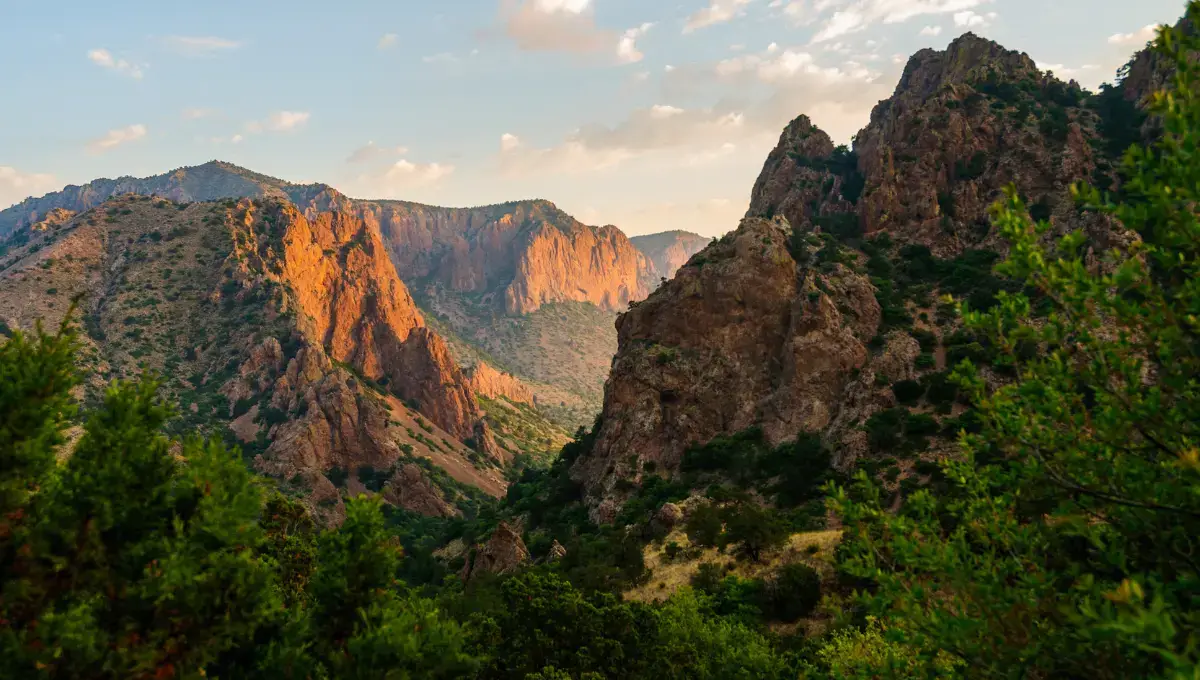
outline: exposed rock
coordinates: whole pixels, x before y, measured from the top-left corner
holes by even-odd
[[[503,397],[515,403],[523,403],[533,405],[535,401],[532,390],[518,379],[510,374],[498,371],[486,362],[480,362],[466,371],[467,379],[474,393],[493,399]]]
[[[653,520],[655,524],[668,532],[679,524],[682,520],[684,515],[682,510],[678,505],[669,502],[662,505],[654,515]]]
[[[660,285],[660,279],[671,279],[677,270],[681,267],[696,253],[705,247],[712,239],[682,230],[664,232],[631,237],[630,242],[649,260],[650,268],[646,273],[645,287],[647,291],[652,291]]]
[[[332,359],[352,365],[368,378],[381,380],[406,401],[415,402],[422,413],[462,441],[474,437],[480,413],[473,394],[442,339],[426,327],[406,286],[400,281],[376,231],[353,214],[335,211],[318,213],[311,221],[293,205],[284,203],[275,207],[276,228],[283,228],[282,278],[288,283],[306,322],[301,326],[313,341],[322,343]]]
[[[782,442],[806,430],[821,430],[832,420],[849,374],[867,361],[866,341],[874,334],[881,312],[867,280],[838,264],[827,273],[802,271],[786,246],[792,233],[785,221],[747,218],[736,231],[707,247],[669,282],[618,319],[619,350],[607,385],[601,423],[591,455],[581,456],[571,471],[598,505],[592,514],[600,521],[616,514],[604,500],[615,494],[619,479],[637,479],[645,462],[652,461],[660,471],[675,471],[688,445],[705,442],[717,435],[761,424],[769,442]]]
[[[929,247],[937,256],[949,256],[980,243],[989,231],[988,208],[1007,184],[1014,184],[1031,205],[1041,205],[1062,230],[1084,225],[1066,191],[1073,182],[1089,178],[1096,166],[1089,138],[1094,135],[1095,115],[1079,105],[1084,95],[1075,82],[1065,84],[1041,72],[1027,55],[1007,50],[993,42],[968,33],[951,42],[945,51],[921,50],[910,58],[893,96],[874,107],[869,125],[857,135],[855,149],[866,185],[858,208],[866,233],[884,230]]]
[[[548,552],[546,559],[547,562],[554,562],[559,560],[566,556],[567,552],[565,548],[556,540],[554,540]]]
[[[519,533],[506,523],[501,522],[487,543],[478,550],[473,560],[468,560],[463,569],[462,576],[465,581],[475,574],[482,573],[505,574],[529,562],[530,555]]]
[[[666,284],[617,320],[619,348],[605,390],[604,407],[592,450],[577,459],[570,474],[584,485],[593,520],[608,523],[617,516],[629,482],[639,483],[644,463],[651,460],[662,474],[673,474],[688,446],[758,425],[771,445],[786,441],[805,431],[820,432],[842,469],[870,451],[863,424],[874,414],[897,405],[889,382],[916,379],[919,344],[904,331],[889,332],[879,352],[868,351],[867,342],[879,333],[882,313],[873,284],[860,272],[868,257],[849,249],[862,233],[888,232],[892,244],[926,246],[935,256],[949,259],[970,248],[1002,252],[1005,246],[989,226],[988,209],[1008,183],[1015,184],[1034,214],[1053,223],[1049,236],[1082,228],[1097,251],[1128,238],[1107,217],[1076,211],[1067,188],[1096,171],[1097,119],[1080,88],[1040,72],[1030,58],[968,33],[950,43],[946,51],[922,50],[911,57],[893,96],[874,107],[869,125],[857,135],[853,152],[835,148],[831,140],[802,115],[787,126],[753,188],[749,211],[739,228],[701,251]],[[818,258],[816,247],[848,248],[848,255]],[[932,310],[908,308],[912,316],[933,317]]]
[[[460,514],[454,507],[447,503],[440,493],[426,477],[421,467],[413,463],[408,463],[398,468],[382,490],[384,498],[395,506],[427,516],[444,517],[452,517]]]
[[[777,145],[768,157],[751,193],[751,200],[747,215],[770,219],[777,215],[785,217],[790,225],[801,228],[810,223],[818,209],[830,214],[838,212],[845,213],[853,210],[853,204],[840,198],[844,179],[829,170],[835,147],[828,135],[813,125],[807,116],[801,115],[791,122],[784,130]]]
[[[271,431],[272,442],[267,451],[256,458],[254,467],[260,471],[287,480],[298,474],[311,472],[322,473],[334,467],[351,470],[368,465],[377,469],[388,469],[400,456],[400,449],[388,435],[388,410],[382,401],[364,392],[353,376],[343,369],[334,367],[327,356],[317,348],[307,347],[300,350],[276,385],[273,403],[294,413],[303,412],[294,419],[276,426]]]

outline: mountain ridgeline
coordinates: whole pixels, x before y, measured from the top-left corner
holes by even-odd
[[[930,482],[931,464],[951,453],[966,410],[949,379],[949,369],[964,356],[985,364],[993,352],[965,329],[943,295],[952,295],[977,310],[991,307],[1000,291],[1020,289],[990,271],[1004,253],[1004,241],[990,226],[989,206],[1013,183],[1034,217],[1052,222],[1050,237],[1081,229],[1095,254],[1131,238],[1107,216],[1077,211],[1067,188],[1080,179],[1111,187],[1116,180],[1113,138],[1137,133],[1136,97],[1119,88],[1095,96],[1039,70],[1029,57],[969,33],[951,42],[944,51],[922,50],[910,58],[892,97],[877,104],[852,150],[837,146],[804,115],[787,125],[753,187],[750,207],[741,225],[691,258],[675,277],[618,319],[618,348],[591,448],[574,462],[571,475],[585,486],[594,519],[611,522],[636,486],[656,476],[678,474],[688,449],[755,428],[772,447],[806,434],[817,434],[841,471],[858,465],[886,474],[887,488],[908,491]]]
[[[684,231],[639,237],[643,250],[615,227],[590,227],[579,222],[546,200],[521,201],[475,208],[443,208],[402,201],[352,200],[326,184],[293,184],[218,161],[147,178],[102,179],[22,202],[0,213],[0,236],[23,240],[31,226],[52,215],[79,214],[123,194],[160,197],[184,203],[246,198],[275,199],[292,203],[307,220],[329,212],[351,215],[380,237],[398,273],[438,331],[446,339],[457,362],[466,367],[485,362],[516,376],[536,395],[538,406],[566,432],[591,421],[600,404],[603,385],[615,346],[614,315],[651,291],[708,240]]]

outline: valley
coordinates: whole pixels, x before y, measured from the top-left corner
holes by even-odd
[[[1200,249],[1197,226],[1200,3],[1189,2],[1186,17],[1134,52],[1116,82],[1093,91],[972,30],[915,53],[847,146],[796,110],[751,183],[747,212],[716,239],[677,229],[629,237],[618,226],[588,226],[543,198],[456,209],[394,199],[351,198],[328,184],[286,182],[220,160],[144,178],[97,179],[0,210],[0,524],[0,675],[19,677],[472,678],[494,680],[913,678],[1192,678],[1200,669],[1196,539],[1200,534]],[[586,140],[624,139],[690,112],[659,104],[636,127],[577,131],[568,150],[582,155]],[[749,63],[766,79],[778,76],[749,54],[721,62],[727,76]],[[506,132],[501,150],[549,157],[560,151],[536,149]],[[956,27],[984,26],[997,15],[967,15]]]

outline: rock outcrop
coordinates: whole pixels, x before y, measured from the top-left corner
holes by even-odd
[[[498,371],[489,364],[481,361],[470,368],[466,371],[467,380],[472,390],[479,395],[494,399],[499,398],[504,398],[515,403],[535,404],[535,398],[531,389],[511,374]]]
[[[631,237],[630,241],[649,261],[649,268],[645,275],[645,288],[650,291],[658,287],[662,279],[669,279],[695,254],[708,244],[712,239],[682,230],[664,232]]]
[[[460,575],[465,582],[474,575],[482,573],[502,574],[510,572],[529,562],[530,554],[519,532],[505,522],[500,522],[489,541],[478,549],[473,559],[467,559]]]
[[[379,381],[460,440],[474,439],[480,418],[478,406],[462,372],[452,358],[444,341],[426,327],[405,284],[399,279],[377,233],[354,214],[339,211],[318,213],[313,219],[305,218],[293,204],[280,202],[267,208],[270,229],[280,232],[282,251],[279,256],[280,276],[293,293],[305,333],[335,360],[348,363],[368,378]]]
[[[838,147],[804,115],[787,125],[754,186],[749,211],[737,230],[702,250],[672,280],[617,319],[619,348],[605,390],[604,405],[592,450],[576,459],[570,474],[584,486],[595,521],[611,521],[632,483],[639,482],[648,461],[657,474],[673,474],[688,446],[757,426],[772,445],[807,432],[819,432],[843,469],[872,451],[864,425],[875,414],[898,406],[890,382],[918,384],[946,366],[942,340],[955,330],[955,320],[934,314],[939,282],[933,275],[925,292],[895,291],[891,280],[867,277],[895,266],[886,258],[927,257],[947,262],[966,253],[997,254],[1005,247],[989,227],[988,208],[1010,182],[1023,194],[1034,217],[1051,221],[1053,234],[1082,228],[1099,250],[1121,236],[1106,218],[1076,211],[1067,191],[1072,182],[1090,178],[1097,169],[1098,121],[1080,88],[1040,72],[1030,58],[968,33],[950,43],[946,51],[922,50],[910,59],[893,96],[877,105],[852,150]],[[869,253],[858,247],[883,232]]]
[[[382,490],[384,498],[397,507],[427,516],[446,517],[454,517],[460,514],[457,509],[450,505],[428,479],[422,469],[414,463],[409,463],[399,467]]]
[[[868,280],[840,264],[823,274],[803,271],[787,248],[792,231],[783,219],[747,218],[736,231],[709,246],[655,293],[617,319],[619,347],[606,388],[601,422],[591,454],[577,460],[571,475],[583,482],[594,500],[614,496],[620,480],[638,480],[646,461],[662,472],[676,470],[687,446],[760,424],[770,441],[783,442],[806,430],[819,430],[831,423],[851,373],[867,363],[867,344],[879,322],[880,309]]]

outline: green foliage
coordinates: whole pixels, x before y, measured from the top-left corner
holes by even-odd
[[[63,463],[55,459],[74,408],[70,393],[77,380],[72,365],[77,332],[66,326],[57,336],[16,334],[0,346],[0,487],[4,521],[0,528],[0,676],[19,678],[314,677],[460,677],[474,668],[459,627],[439,614],[431,603],[405,594],[396,580],[402,552],[387,531],[377,502],[355,500],[346,504],[347,522],[338,531],[318,533],[302,507],[278,495],[265,504],[262,490],[236,453],[215,442],[184,439],[177,458],[163,430],[174,410],[160,400],[156,382],[114,383],[96,407],[84,413],[82,434]]]
[[[734,544],[737,550],[756,562],[760,561],[765,553],[781,547],[786,541],[789,535],[789,527],[776,513],[753,502],[738,503],[725,514],[726,531],[723,538],[724,542]]]
[[[764,608],[768,619],[791,622],[810,614],[815,609],[821,598],[821,585],[819,576],[815,570],[802,563],[786,564],[766,582],[764,597]]]
[[[1152,148],[1132,148],[1122,162],[1127,181],[1117,204],[1108,203],[1094,188],[1076,187],[1073,192],[1086,208],[1107,213],[1142,238],[1107,255],[1108,266],[1098,270],[1085,262],[1083,234],[1067,234],[1050,253],[1043,244],[1045,225],[1034,225],[1013,188],[994,210],[994,223],[1013,246],[1002,272],[1027,282],[1052,302],[1044,318],[1037,318],[1028,293],[1001,293],[994,309],[966,314],[965,326],[986,339],[1012,372],[1012,380],[998,386],[983,379],[970,361],[959,368],[955,377],[974,403],[982,432],[962,436],[964,457],[945,463],[947,487],[939,497],[917,490],[897,515],[885,511],[878,489],[861,476],[852,493],[837,488],[830,503],[848,527],[840,567],[848,577],[870,586],[859,598],[887,635],[846,636],[827,646],[823,664],[853,677],[934,677],[950,673],[972,677],[1194,678],[1200,676],[1200,575],[1195,557],[1200,531],[1200,322],[1200,226],[1195,207],[1200,191],[1200,83],[1192,54],[1200,48],[1198,37],[1165,28],[1154,48],[1178,69],[1168,91],[1155,95],[1149,110],[1163,121],[1163,136]],[[1200,3],[1190,2],[1187,15],[1193,25],[1200,20]],[[846,654],[867,641],[869,654]]]

